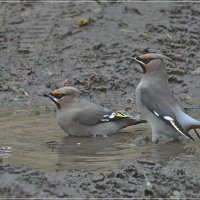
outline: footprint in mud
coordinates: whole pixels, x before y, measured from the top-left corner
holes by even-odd
[[[138,146],[145,145],[145,144],[150,142],[150,138],[146,136],[140,136],[142,137],[138,137],[134,139],[130,145],[131,146]]]

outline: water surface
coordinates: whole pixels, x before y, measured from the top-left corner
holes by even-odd
[[[0,140],[0,147],[11,147],[6,153],[0,152],[0,156],[3,162],[18,165],[23,165],[34,168],[47,170],[64,169],[74,170],[79,169],[97,171],[99,170],[104,171],[118,167],[127,159],[146,158],[163,163],[167,162],[171,158],[181,154],[192,155],[194,159],[199,158],[199,140],[194,136],[196,140],[192,142],[186,139],[177,142],[161,142],[158,144],[153,144],[149,141],[142,145],[138,145],[134,143],[134,139],[140,137],[151,137],[151,130],[147,124],[143,124],[131,127],[125,129],[119,134],[105,138],[70,137],[59,128],[56,121],[55,114],[51,111],[45,110],[45,106],[40,108],[41,112],[39,115],[33,115],[30,108],[14,108],[2,107],[0,110],[0,125],[1,129]]]

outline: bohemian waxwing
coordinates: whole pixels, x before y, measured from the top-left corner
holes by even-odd
[[[135,55],[134,54],[133,58],[142,68],[144,73],[140,82],[136,89],[136,103],[139,110],[143,116],[150,124],[152,131],[152,142],[157,142],[160,135],[171,137],[177,140],[180,134],[181,134],[192,140],[194,140],[192,136],[188,132],[193,129],[198,137],[200,137],[195,128],[200,128],[200,121],[198,121],[189,116],[184,112],[172,93],[169,88],[167,75],[164,64],[163,59],[172,60],[164,55],[153,53],[147,53],[139,56]]]
[[[103,107],[94,104],[83,99],[79,98],[81,93],[78,89],[70,86],[69,86],[54,90],[49,93],[51,94],[44,94],[45,97],[48,97],[56,104],[57,108],[56,115],[59,126],[67,133],[74,136],[98,136],[96,135],[105,136],[110,135],[118,132],[125,127],[142,123],[146,123],[146,120],[137,120],[130,117],[120,112],[113,112]]]

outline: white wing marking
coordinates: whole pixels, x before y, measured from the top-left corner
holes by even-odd
[[[159,117],[159,114],[155,111],[153,111],[155,115]]]

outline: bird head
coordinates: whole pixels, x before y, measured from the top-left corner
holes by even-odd
[[[136,61],[141,67],[142,67],[143,71],[144,74],[148,72],[151,72],[163,67],[163,59],[165,59],[172,60],[172,59],[166,56],[160,54],[154,53],[147,53],[143,54],[139,55],[141,56],[135,55],[132,56],[132,60]]]
[[[47,97],[48,97],[55,103],[59,110],[63,105],[64,105],[68,103],[68,104],[73,103],[75,99],[79,97],[81,93],[81,91],[76,88],[71,86],[66,86],[68,87],[59,88],[61,89],[52,90],[49,94],[45,94],[42,96]]]

